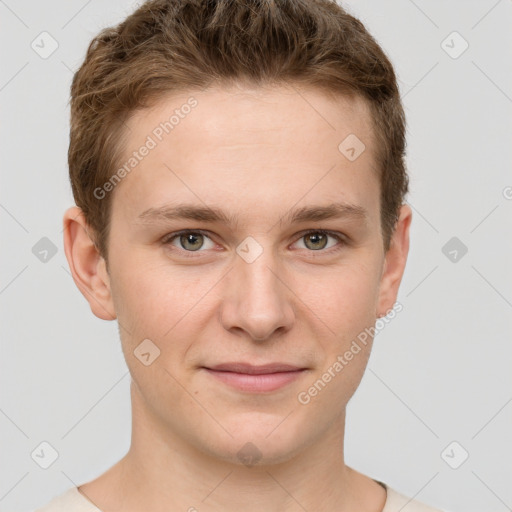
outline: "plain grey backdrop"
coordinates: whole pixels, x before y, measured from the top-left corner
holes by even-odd
[[[390,56],[396,68],[408,121],[408,167],[411,179],[410,204],[413,210],[410,254],[399,297],[404,310],[378,334],[365,378],[348,408],[346,458],[349,465],[417,499],[454,512],[503,512],[512,508],[512,99],[512,1],[350,0],[342,4],[362,20]],[[67,174],[68,104],[71,76],[83,60],[88,43],[100,29],[123,19],[138,3],[125,0],[22,1],[0,0],[1,34],[0,100],[2,120],[0,127],[1,155],[0,217],[2,244],[0,282],[1,333],[0,412],[0,511],[21,512],[40,506],[70,487],[93,479],[119,460],[128,450],[130,438],[129,374],[122,355],[116,323],[96,319],[73,282],[63,250],[62,214],[73,202]],[[45,452],[46,462],[36,455]]]

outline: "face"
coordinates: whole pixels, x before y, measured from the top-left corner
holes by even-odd
[[[300,449],[318,443],[343,422],[345,407],[363,375],[371,346],[371,336],[355,350],[353,341],[394,304],[407,253],[407,221],[402,220],[391,251],[384,253],[380,219],[379,184],[374,164],[375,148],[368,109],[364,101],[346,98],[330,99],[318,90],[283,87],[270,90],[233,87],[165,97],[151,109],[135,113],[129,121],[126,161],[136,151],[145,154],[114,188],[109,242],[109,274],[105,278],[107,293],[96,299],[117,315],[124,354],[133,379],[133,407],[153,425],[154,431],[221,459],[239,462],[254,449],[264,461],[285,461]],[[173,126],[162,125],[177,108]],[[213,367],[236,363],[250,366]],[[138,151],[144,144],[151,149]]]

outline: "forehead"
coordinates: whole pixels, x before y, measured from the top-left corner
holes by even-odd
[[[332,148],[336,149],[338,137],[353,133],[368,141],[373,136],[370,110],[366,101],[359,96],[329,95],[318,89],[301,87],[289,84],[275,87],[252,87],[237,85],[213,87],[204,91],[174,93],[163,96],[149,109],[135,111],[129,122],[132,138],[140,138],[151,132],[160,143],[161,136],[170,143],[172,139],[181,138],[180,142],[194,143],[200,137],[207,150],[234,146],[237,142],[248,145],[260,143],[277,145],[284,137],[298,152],[305,141],[312,141],[317,133]]]
[[[361,98],[330,97],[319,90],[287,86],[268,88],[255,88],[232,86],[191,92],[170,94],[162,98],[150,108],[135,112],[128,122],[129,130],[122,165],[132,158],[134,165],[115,189],[117,208],[132,216],[148,209],[184,198],[208,205],[248,211],[275,212],[278,205],[284,208],[294,203],[329,203],[341,200],[373,210],[378,199],[378,178],[374,162],[375,149],[369,107]]]

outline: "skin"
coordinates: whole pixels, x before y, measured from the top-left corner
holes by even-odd
[[[356,336],[394,306],[409,250],[410,207],[403,205],[388,253],[384,252],[380,220],[379,184],[374,165],[374,142],[368,107],[362,99],[332,98],[317,90],[283,86],[271,90],[246,86],[219,87],[193,93],[199,104],[113,190],[108,269],[91,240],[91,231],[77,207],[70,208],[64,215],[65,249],[73,278],[98,318],[119,321],[122,347],[131,376],[132,444],[124,458],[98,478],[79,487],[79,491],[103,511],[268,511],[379,512],[387,496],[380,484],[344,464],[343,449],[346,405],[362,379],[371,348],[371,341],[305,406],[296,396],[306,390],[348,349]],[[252,393],[232,389],[199,367],[240,360],[255,364],[282,362],[308,368],[299,378],[274,392]],[[135,112],[128,123],[127,154],[141,146],[153,129],[193,94],[186,93],[163,97],[150,109]],[[236,225],[185,219],[145,221],[137,218],[144,210],[178,202],[220,208],[237,219]],[[294,208],[347,202],[366,209],[366,218],[335,218],[290,224],[286,216]],[[337,147],[352,132],[367,146],[355,161],[349,161]],[[160,356],[146,367],[133,353],[143,339],[149,339],[160,349]],[[263,251],[251,264],[238,255],[235,249],[249,236],[255,239]],[[164,237],[181,229],[204,230],[208,235],[184,247],[179,236],[165,245]],[[246,466],[237,454],[250,441],[262,456],[256,465]],[[345,243],[329,236],[325,248],[313,235],[321,228],[344,236]]]

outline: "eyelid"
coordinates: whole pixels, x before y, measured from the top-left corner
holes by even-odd
[[[316,229],[307,229],[295,234],[296,240],[292,243],[295,243],[308,234],[312,234],[321,233],[335,238],[340,243],[336,246],[325,250],[319,250],[317,251],[311,250],[307,252],[314,253],[316,252],[321,253],[326,253],[335,251],[348,244],[348,238],[342,233],[332,231],[324,229],[318,228]],[[208,238],[213,242],[210,231],[201,229],[184,229],[179,231],[170,233],[164,236],[160,241],[165,245],[170,245],[171,241],[180,236],[186,234],[200,234]],[[205,251],[198,250],[196,251],[187,251],[176,247],[178,251],[194,254]]]
[[[193,234],[198,233],[207,236],[211,238],[208,231],[200,229],[184,229],[178,231],[169,233],[165,235],[162,239],[162,243],[168,243],[173,239],[181,235],[193,233]]]
[[[205,230],[199,229],[184,229],[179,231],[170,233],[164,236],[161,240],[162,244],[166,245],[171,246],[171,242],[175,239],[183,235],[190,234],[200,234],[208,238],[213,242],[211,235],[211,233]],[[194,251],[188,251],[176,247],[174,248],[183,252],[192,253],[204,252],[200,250]]]
[[[298,242],[300,239],[309,234],[314,234],[319,233],[324,234],[336,239],[338,243],[337,245],[324,250],[307,250],[308,254],[314,255],[330,254],[339,250],[348,245],[348,237],[342,233],[328,230],[326,229],[319,228],[315,229],[308,229],[300,232],[296,234],[297,238],[294,243]]]
[[[314,233],[318,233],[325,234],[337,239],[338,241],[348,243],[348,237],[342,233],[328,230],[326,229],[318,228],[316,229],[307,229],[300,232],[296,234],[297,240],[303,237],[308,234]]]

